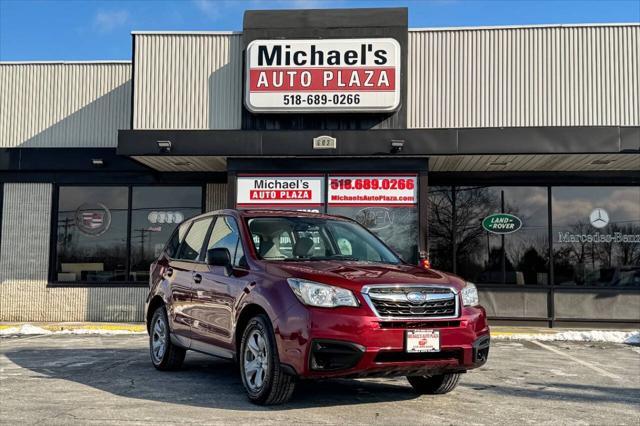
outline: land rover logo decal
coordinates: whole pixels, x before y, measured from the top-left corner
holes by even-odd
[[[495,213],[483,219],[482,226],[486,231],[497,234],[507,234],[515,232],[522,227],[522,221],[517,217],[513,215],[504,213]]]
[[[87,235],[96,236],[101,235],[109,229],[111,222],[111,214],[107,207],[100,203],[85,203],[78,207],[75,214],[75,219],[76,225],[80,231]]]

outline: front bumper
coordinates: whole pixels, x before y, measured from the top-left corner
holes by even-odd
[[[281,361],[291,373],[308,378],[418,375],[439,374],[450,372],[463,372],[483,365],[487,360],[489,348],[489,330],[484,309],[480,307],[464,307],[459,318],[443,320],[423,321],[382,321],[376,316],[363,315],[361,310],[350,308],[323,309],[319,308],[307,308],[300,305],[293,308],[287,315],[290,320],[276,323],[277,342]],[[409,329],[436,329],[440,331],[440,351],[432,353],[406,353],[405,348],[405,332]]]

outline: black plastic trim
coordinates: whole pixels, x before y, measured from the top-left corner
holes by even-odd
[[[356,366],[364,354],[366,348],[358,344],[351,342],[338,340],[324,339],[314,339],[311,343],[308,364],[310,369],[314,371],[334,371],[345,370]],[[329,364],[329,367],[322,367],[317,358],[318,355],[324,355],[328,358],[321,361]],[[321,345],[326,345],[328,349],[323,349]],[[345,359],[336,360],[336,357],[342,357]],[[332,365],[333,362],[338,365]]]

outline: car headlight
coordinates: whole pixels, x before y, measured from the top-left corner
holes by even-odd
[[[478,306],[479,302],[478,294],[476,286],[471,282],[467,282],[465,287],[463,288],[461,292],[463,304],[465,306]]]
[[[352,292],[346,289],[329,285],[301,279],[294,278],[290,278],[286,280],[294,293],[302,303],[310,306],[319,307],[327,307],[350,306],[356,307],[359,305],[357,300]]]

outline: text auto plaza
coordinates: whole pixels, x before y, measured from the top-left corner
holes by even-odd
[[[640,27],[635,24],[409,29],[407,8],[370,9],[247,11],[242,32],[133,32],[131,61],[91,62],[4,63],[0,64],[2,209],[0,265],[2,321],[141,321],[151,264],[179,222],[202,212],[224,208],[305,210],[347,216],[366,226],[409,262],[452,272],[476,284],[492,323],[587,326],[620,326],[640,323],[640,75]],[[274,241],[281,251],[291,250],[291,240],[284,234]]]

